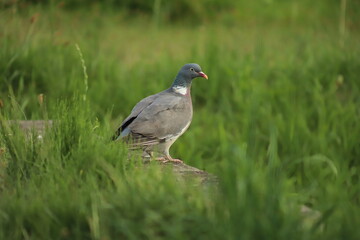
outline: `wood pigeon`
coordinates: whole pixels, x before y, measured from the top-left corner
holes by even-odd
[[[200,66],[194,63],[190,63],[183,66],[178,73],[171,87],[159,93],[147,97],[143,99],[135,105],[130,114],[121,124],[114,135],[113,140],[124,140],[130,147],[130,149],[143,149],[143,157],[148,158],[154,157],[156,159],[165,162],[182,162],[181,160],[172,158],[169,153],[169,149],[174,142],[185,132],[191,123],[193,114],[192,103],[190,92],[191,84],[193,79],[199,77],[208,79],[207,75],[203,73]]]

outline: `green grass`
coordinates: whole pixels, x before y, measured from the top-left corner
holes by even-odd
[[[297,10],[292,15],[286,12],[287,3],[275,5],[270,2],[266,11],[259,3],[244,13],[240,7],[229,15],[220,12],[214,21],[206,18],[196,24],[179,22],[171,23],[146,16],[132,18],[112,11],[103,12],[95,7],[86,10],[66,11],[54,6],[43,7],[11,8],[1,10],[0,55],[0,98],[4,104],[0,111],[0,200],[0,239],[360,239],[360,207],[359,163],[360,155],[360,53],[358,19],[356,4],[350,0],[345,36],[340,36],[337,4],[327,5],[315,4],[311,11],[316,15],[306,16],[307,0],[295,6]],[[187,182],[178,182],[171,173],[161,171],[155,163],[145,169],[136,160],[128,161],[126,148],[120,143],[112,143],[109,139],[116,127],[140,99],[169,87],[181,65],[190,62],[198,62],[210,80],[196,79],[192,87],[194,115],[191,127],[170,149],[174,157],[183,159],[186,163],[217,175],[220,180],[218,188],[201,188]],[[14,126],[7,126],[6,119],[54,119],[54,125],[42,140],[24,134]],[[304,218],[299,210],[304,204],[322,213],[319,219]],[[38,94],[45,94],[44,104],[38,104]],[[87,73],[88,90],[85,83],[84,65]]]

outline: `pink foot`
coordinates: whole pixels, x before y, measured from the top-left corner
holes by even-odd
[[[175,159],[170,157],[160,157],[155,159],[162,162],[162,163],[166,163],[170,162],[178,164],[181,163],[183,163],[183,161],[179,159]]]

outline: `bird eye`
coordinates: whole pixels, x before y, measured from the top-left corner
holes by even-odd
[[[194,71],[194,68],[190,68],[190,71]]]

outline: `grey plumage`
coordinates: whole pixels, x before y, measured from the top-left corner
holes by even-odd
[[[196,64],[186,64],[179,72],[170,88],[159,93],[145,98],[135,105],[131,113],[122,123],[118,129],[113,139],[117,140],[121,139],[126,141],[129,145],[131,149],[138,148],[142,149],[147,157],[153,156],[154,152],[158,153],[162,158],[171,161],[173,160],[169,153],[169,148],[176,140],[180,136],[185,132],[191,123],[193,112],[190,91],[192,78],[201,77],[207,78],[206,74],[202,73],[200,66]]]

